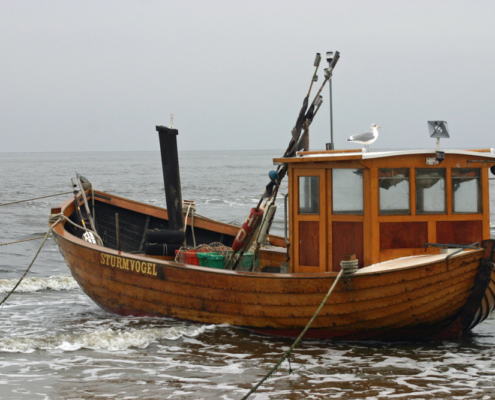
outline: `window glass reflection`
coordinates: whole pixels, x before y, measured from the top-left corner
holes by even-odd
[[[363,214],[363,169],[332,169],[332,198],[333,214]]]
[[[446,213],[445,175],[445,169],[416,169],[416,210],[417,214]]]
[[[299,176],[299,214],[319,214],[319,176]]]
[[[379,169],[379,194],[380,214],[410,214],[410,196],[409,173],[409,169]]]
[[[452,188],[453,194],[452,198],[453,204],[453,213],[482,213],[481,198],[480,173],[480,169],[468,168],[452,168]]]

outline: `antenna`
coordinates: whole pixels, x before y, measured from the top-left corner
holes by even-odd
[[[340,57],[340,53],[338,51],[334,52],[329,50],[326,54],[326,59],[329,65],[329,67],[325,69],[325,77],[329,82],[329,95],[330,117],[330,143],[327,143],[326,146],[327,150],[334,150],[333,129],[333,116],[332,93],[332,73]]]

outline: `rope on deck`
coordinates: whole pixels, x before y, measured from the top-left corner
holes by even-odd
[[[68,192],[66,192],[55,194],[34,198],[23,200],[16,201],[7,203],[0,204],[0,206],[2,206],[20,203],[30,201],[41,199],[45,198],[58,196],[62,195],[71,194],[74,192],[70,191]]]
[[[50,227],[50,231],[59,221],[60,223],[59,219],[64,220],[68,222],[74,226],[79,229],[85,230],[86,232],[90,232],[101,242],[99,243],[103,243],[103,241],[99,235],[94,231],[92,231],[92,230],[77,224],[61,213],[57,214],[50,214],[49,217],[49,223],[54,224]]]
[[[346,275],[350,275],[357,270],[357,260],[352,260],[352,262],[342,262],[346,264],[341,264],[342,268],[336,278],[333,284],[313,316],[299,336],[286,353],[281,357],[277,363],[260,381],[257,385],[250,390],[250,392],[245,395],[241,400],[246,400],[252,394],[274,373],[284,360],[288,358],[293,350],[302,339],[307,331],[310,327],[323,307],[330,296],[340,278],[343,273]]]

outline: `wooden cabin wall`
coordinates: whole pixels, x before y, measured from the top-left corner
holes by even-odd
[[[468,163],[474,157],[466,155],[446,155],[446,159],[440,164],[433,166],[426,166],[425,158],[430,155],[421,154],[398,157],[362,160],[360,164],[370,169],[372,191],[372,232],[378,232],[372,239],[372,255],[371,264],[382,262],[401,257],[440,252],[435,248],[424,249],[424,243],[447,243],[469,244],[490,238],[490,227],[488,173],[488,167],[478,163]],[[379,168],[408,168],[410,184],[410,215],[379,215],[379,199],[378,172]],[[446,214],[416,214],[416,169],[445,169],[446,173],[445,178]],[[482,213],[453,213],[452,204],[452,168],[480,168],[481,193],[483,206]],[[392,238],[392,231],[399,235]],[[403,247],[398,246],[402,240]],[[427,240],[420,245],[426,236]]]
[[[446,243],[469,244],[490,238],[490,223],[488,165],[477,163],[468,163],[474,156],[446,154],[446,158],[441,164],[427,167],[425,159],[434,155],[416,154],[396,157],[359,160],[360,156],[352,156],[351,160],[344,160],[345,156],[330,162],[326,159],[311,159],[297,158],[289,166],[289,233],[291,262],[290,267],[292,272],[318,272],[339,271],[341,258],[348,253],[356,253],[361,267],[401,257],[440,252],[437,248],[424,248],[425,243]],[[333,214],[332,209],[332,168],[363,168],[363,199],[364,215]],[[380,168],[409,168],[409,195],[410,213],[406,215],[380,215],[379,204],[379,172]],[[446,214],[416,214],[416,169],[445,169]],[[482,213],[453,213],[452,190],[452,168],[480,168]],[[298,209],[299,185],[299,176],[320,176],[320,209],[317,215],[299,214]]]

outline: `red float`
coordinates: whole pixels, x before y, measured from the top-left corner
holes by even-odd
[[[255,230],[258,226],[260,221],[263,214],[263,210],[261,209],[252,208],[249,215],[242,226],[237,235],[232,246],[232,248],[235,253],[241,250],[248,242],[252,237]]]

